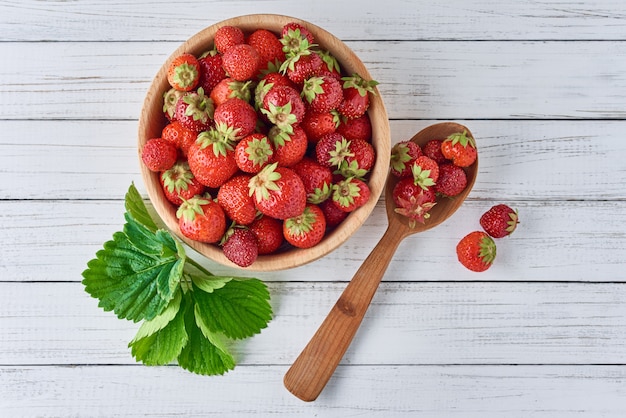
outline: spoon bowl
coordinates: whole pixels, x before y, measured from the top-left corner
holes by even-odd
[[[478,159],[470,167],[466,168],[467,184],[464,190],[458,195],[451,198],[439,198],[436,205],[429,211],[430,217],[423,223],[410,227],[408,218],[395,212],[395,205],[392,194],[393,189],[399,179],[389,173],[385,188],[385,202],[388,221],[388,227],[380,240],[355,274],[319,328],[285,375],[284,380],[285,387],[297,397],[305,401],[312,401],[317,398],[331,377],[356,333],[384,274],[400,242],[409,235],[430,229],[442,223],[456,212],[472,189],[477,175]],[[451,122],[444,122],[429,126],[412,137],[412,141],[423,147],[430,139],[446,139],[450,134],[466,131],[468,136],[472,136],[471,132],[463,125]]]

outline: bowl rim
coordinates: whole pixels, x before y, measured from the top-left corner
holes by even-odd
[[[290,16],[275,14],[250,14],[229,18],[213,24],[197,32],[174,50],[163,64],[151,82],[142,105],[138,127],[137,149],[142,179],[147,190],[149,199],[157,214],[168,229],[187,245],[209,259],[222,265],[248,271],[275,271],[293,268],[312,262],[330,253],[346,242],[362,225],[372,212],[383,192],[389,168],[391,139],[388,116],[378,88],[374,87],[375,94],[371,95],[368,113],[372,122],[372,141],[376,151],[376,160],[367,180],[370,190],[370,197],[367,203],[349,214],[343,222],[327,234],[316,246],[306,249],[293,248],[285,252],[259,256],[251,266],[243,268],[233,263],[224,256],[222,250],[214,244],[201,243],[187,238],[180,231],[175,213],[177,209],[168,202],[159,183],[159,173],[152,172],[141,162],[141,150],[148,139],[160,136],[166,122],[165,118],[158,123],[151,116],[157,111],[162,113],[163,93],[169,89],[167,81],[167,67],[172,60],[182,53],[191,53],[198,56],[207,50],[212,46],[215,33],[219,27],[230,25],[240,27],[246,34],[255,29],[264,28],[279,34],[281,27],[290,22],[300,23],[313,33],[319,48],[330,50],[340,63],[343,72],[350,74],[356,73],[369,80],[373,78],[359,57],[341,40],[326,30],[310,22]]]

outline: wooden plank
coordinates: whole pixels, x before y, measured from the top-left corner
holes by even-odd
[[[626,180],[626,159],[612,157],[626,155],[626,144],[622,139],[626,126],[626,121],[521,121],[465,120],[460,122],[471,128],[478,142],[480,157],[479,175],[470,197],[474,199],[527,200],[576,200],[581,199],[606,200],[623,199]],[[6,133],[0,137],[0,175],[20,180],[0,182],[0,195],[5,199],[121,199],[131,182],[143,187],[139,171],[139,161],[136,149],[137,121],[0,121],[0,130]],[[415,132],[435,122],[431,120],[391,120],[392,144],[410,138]]]
[[[172,367],[147,368],[116,366],[92,367],[0,367],[0,376],[4,384],[0,386],[0,412],[4,416],[23,417],[88,416],[92,417],[213,416],[337,417],[356,416],[379,417],[483,417],[487,418],[514,417],[543,417],[547,418],[592,417],[622,418],[626,412],[626,368],[622,366],[587,366],[565,365],[544,367],[526,366],[384,366],[380,367],[362,366],[339,367],[333,379],[317,401],[307,404],[295,398],[282,387],[282,379],[286,366],[241,367],[225,377],[213,378],[192,375]]]
[[[615,220],[626,216],[625,201],[544,202],[540,201],[508,202],[519,209],[521,224],[513,236],[497,241],[498,253],[495,263],[488,271],[478,274],[465,269],[456,261],[455,246],[462,236],[480,228],[478,221],[481,214],[499,200],[472,200],[465,203],[455,216],[435,229],[407,238],[399,247],[386,273],[385,280],[392,281],[454,280],[511,281],[624,281],[623,273],[626,262],[623,253],[626,231],[616,228]],[[121,201],[0,201],[0,239],[4,244],[0,274],[2,281],[79,281],[86,264],[112,235],[122,228],[124,207]],[[320,260],[298,268],[270,273],[240,272],[273,281],[348,281],[383,234],[386,224],[384,207],[379,204],[367,222],[342,246]],[[215,273],[232,274],[232,269],[213,263],[189,250],[189,254]],[[588,225],[591,218],[594,223],[593,228]]]
[[[431,365],[460,364],[626,364],[626,283],[482,283],[478,282],[408,283],[383,282],[342,364],[357,365],[401,365],[408,364]],[[117,319],[114,314],[102,311],[79,283],[0,283],[0,292],[3,301],[0,305],[0,365],[60,365],[135,364],[127,345],[139,328],[138,324]],[[345,286],[341,283],[269,283],[275,317],[261,334],[233,347],[240,365],[289,365],[300,352],[330,309]]]
[[[502,42],[410,41],[378,42],[351,41],[347,44],[360,56],[374,78],[381,83],[379,88],[391,119],[448,119],[467,118],[490,119],[569,119],[574,118],[597,119],[622,119],[626,117],[621,92],[626,89],[626,42],[562,42],[520,41]],[[3,119],[137,119],[151,79],[179,43],[163,42],[94,43],[90,42],[54,43],[10,43],[0,43],[0,56],[37,56],[43,67],[24,67],[19,60],[10,60],[0,68],[0,101],[13,104],[3,110]]]
[[[176,19],[172,18],[171,3],[164,1],[137,1],[129,4],[86,1],[70,2],[41,2],[30,0],[0,3],[0,32],[2,41],[144,41],[165,40],[182,41],[207,26],[240,14],[257,13],[275,13],[303,18],[330,31],[343,39],[373,39],[386,40],[409,39],[465,39],[469,40],[502,39],[579,39],[624,39],[626,7],[620,0],[602,0],[591,2],[559,1],[528,2],[485,0],[451,0],[444,2],[407,2],[400,0],[368,3],[366,8],[357,13],[349,2],[338,2],[331,0],[319,0],[314,3],[304,4],[287,1],[264,1],[262,9],[256,1],[206,2],[176,9]]]

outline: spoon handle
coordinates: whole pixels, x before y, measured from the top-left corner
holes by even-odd
[[[285,387],[294,395],[304,401],[312,401],[316,399],[330,379],[355,335],[380,282],[399,244],[405,236],[402,231],[391,223],[380,240],[355,274],[319,328],[285,375],[284,380]]]

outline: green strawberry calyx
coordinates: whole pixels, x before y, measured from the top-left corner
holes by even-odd
[[[187,88],[193,86],[199,77],[199,72],[197,67],[186,62],[185,62],[175,67],[173,77],[173,82],[179,86],[183,88]]]
[[[419,186],[424,190],[435,185],[435,183],[430,176],[432,170],[425,170],[418,164],[413,164],[411,167],[412,175],[413,173],[414,184]]]
[[[349,157],[353,157],[354,153],[350,151],[350,146],[351,142],[346,139],[342,137],[342,139],[335,142],[335,149],[329,152],[329,158],[328,162],[333,166],[340,167],[343,161]]]
[[[185,111],[185,116],[191,116],[196,121],[200,120],[204,123],[213,118],[215,106],[213,101],[210,97],[205,95],[203,88],[199,88],[196,92],[190,92],[182,97],[183,102],[188,105]]]
[[[350,207],[354,202],[355,198],[359,197],[361,193],[361,189],[357,183],[353,181],[353,178],[347,178],[340,181],[333,185],[333,190],[332,199],[338,203],[341,207],[346,208]]]
[[[452,142],[452,145],[460,144],[464,147],[471,146],[472,148],[476,148],[476,144],[474,138],[468,135],[465,129],[462,133],[454,133],[448,136],[445,140]]]
[[[324,78],[315,76],[305,80],[301,94],[309,104],[319,95],[324,94],[323,84],[324,86]]]
[[[262,166],[269,161],[270,157],[273,155],[273,150],[269,141],[265,135],[261,137],[255,137],[251,139],[245,149],[246,154],[248,159],[256,166]]]
[[[195,196],[190,199],[186,200],[183,199],[183,203],[179,207],[176,213],[177,218],[182,218],[186,221],[190,222],[194,221],[197,215],[204,215],[204,212],[202,206],[210,203],[210,196],[205,196],[208,198],[197,196]]]
[[[288,134],[293,134],[293,126],[297,123],[297,119],[296,115],[292,111],[292,106],[291,101],[282,106],[277,106],[271,103],[269,104],[268,109],[263,108],[261,111],[264,115],[266,115],[269,121]]]
[[[313,230],[315,224],[318,220],[317,215],[307,206],[302,214],[285,220],[286,227],[289,231],[292,236],[299,236],[304,235],[308,233]]]
[[[343,86],[344,89],[353,88],[357,90],[362,97],[366,96],[368,92],[376,95],[375,88],[379,83],[374,80],[367,80],[362,77],[359,74],[355,73],[352,76],[342,77],[341,80],[344,81]]]
[[[484,234],[479,243],[479,257],[483,263],[491,265],[495,259],[496,255],[496,246],[495,242],[491,237],[486,234]]]
[[[406,144],[399,143],[392,148],[390,160],[391,168],[399,173],[403,172],[406,167],[406,163],[412,160],[409,148]]]
[[[281,174],[275,170],[277,169],[278,163],[274,163],[265,167],[258,173],[250,179],[248,184],[249,188],[249,196],[254,196],[257,202],[270,199],[270,191],[276,191],[280,190],[280,186],[276,182],[281,178]]]
[[[417,196],[413,195],[408,199],[399,198],[398,200],[399,206],[393,211],[409,218],[409,227],[414,229],[418,222],[423,224],[430,216],[429,211],[437,204],[428,199],[422,190]]]
[[[188,190],[188,187],[194,177],[193,173],[190,170],[188,163],[185,161],[178,161],[174,166],[162,173],[162,179],[165,187],[171,194],[175,191]]]
[[[236,134],[235,130],[224,124],[217,124],[220,126],[212,127],[207,131],[204,131],[199,134],[195,142],[203,149],[212,146],[212,149],[216,157],[222,156],[226,156],[228,152],[234,150],[233,145],[234,140],[232,139]]]

